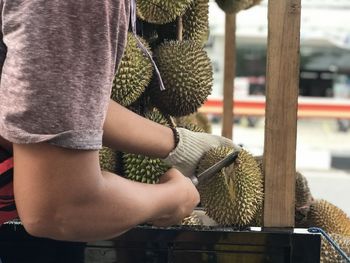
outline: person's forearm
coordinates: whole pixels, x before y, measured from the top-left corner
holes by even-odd
[[[170,185],[149,185],[129,181],[110,173],[105,173],[103,177],[104,179],[100,186],[93,190],[96,191],[80,203],[71,203],[67,202],[60,211],[65,214],[60,216],[61,220],[58,222],[62,227],[58,228],[54,228],[49,237],[60,240],[79,241],[92,241],[109,239],[117,236],[125,232],[131,228],[141,223],[145,223],[151,220],[169,212],[169,209],[173,209],[174,205],[171,198],[172,194],[176,194]]]
[[[102,176],[98,163],[98,151],[90,151],[70,150],[46,144],[22,145],[14,144],[14,185],[16,204],[19,215],[26,230],[31,234],[35,236],[74,241],[84,241],[104,239],[119,235],[135,225],[169,214],[169,210],[174,210],[180,204],[185,202],[187,198],[186,191],[180,196],[178,191],[183,187],[172,183],[153,185],[143,184],[131,181],[110,173],[103,172]],[[172,174],[177,174],[174,169]]]
[[[146,119],[132,112],[111,100],[109,106],[104,126],[104,134],[103,139],[104,145],[108,146],[117,150],[133,153],[143,154],[149,156],[164,158],[172,151],[175,145],[173,133],[171,129]]]

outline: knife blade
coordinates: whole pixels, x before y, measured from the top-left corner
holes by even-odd
[[[223,168],[228,166],[234,162],[237,158],[239,153],[239,151],[233,151],[233,152],[229,154],[224,158],[198,175],[194,175],[190,177],[191,180],[194,185],[197,186],[203,182],[211,178],[218,172]]]

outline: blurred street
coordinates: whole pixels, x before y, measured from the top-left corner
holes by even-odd
[[[339,131],[336,120],[309,120],[305,119],[298,122],[297,151],[297,170],[307,177],[311,191],[314,197],[324,199],[332,203],[345,211],[350,217],[350,130],[346,132]],[[235,123],[233,131],[235,144],[241,144],[254,155],[261,155],[263,152],[264,136],[264,125],[263,118],[259,119],[254,127],[249,127],[249,123],[246,118],[242,118],[239,123]],[[221,123],[213,124],[212,131],[215,134],[221,134]]]

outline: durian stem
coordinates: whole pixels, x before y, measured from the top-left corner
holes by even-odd
[[[178,41],[182,41],[183,39],[183,20],[182,16],[179,16],[177,20],[177,39]]]

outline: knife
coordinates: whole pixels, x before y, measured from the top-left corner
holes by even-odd
[[[211,178],[223,168],[228,166],[232,164],[237,158],[239,153],[239,151],[233,151],[233,152],[229,154],[224,158],[220,161],[216,163],[201,173],[200,174],[191,176],[190,178],[192,182],[195,186],[197,186],[203,182]]]

